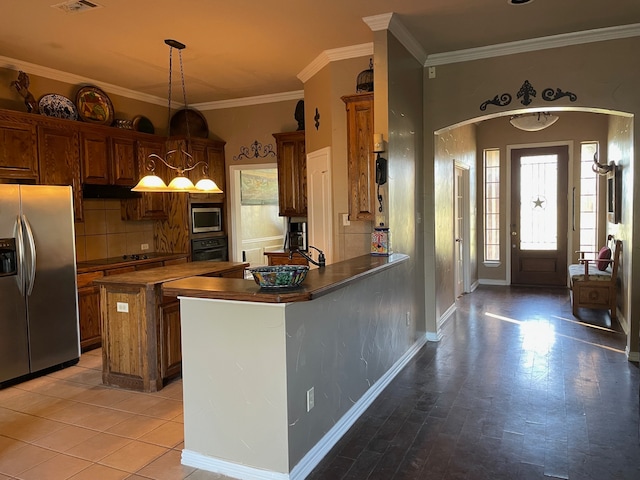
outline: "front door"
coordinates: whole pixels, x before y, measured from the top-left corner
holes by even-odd
[[[517,285],[566,286],[567,255],[568,170],[568,147],[564,146],[512,149],[511,165],[511,283]]]

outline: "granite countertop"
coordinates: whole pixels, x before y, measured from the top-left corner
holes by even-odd
[[[154,252],[146,254],[140,254],[140,259],[133,259],[129,256],[124,257],[122,256],[76,262],[77,273],[86,273],[94,271],[131,266],[183,258],[187,258],[190,256],[186,253],[157,253]]]
[[[188,277],[203,275],[222,274],[239,269],[243,269],[249,266],[249,263],[235,262],[222,262],[209,260],[207,261],[199,261],[166,266],[102,277],[93,281],[94,284],[103,285],[153,286],[162,283]]]
[[[336,290],[345,286],[349,283],[409,260],[409,256],[397,253],[389,256],[379,256],[365,255],[329,265],[323,268],[314,269],[310,270],[301,286],[290,289],[262,289],[252,280],[228,278],[217,278],[196,276],[163,283],[162,289],[164,295],[242,301],[248,301],[268,303],[285,303],[303,301],[308,301]]]

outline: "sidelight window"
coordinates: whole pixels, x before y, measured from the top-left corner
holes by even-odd
[[[484,258],[484,262],[493,263],[500,261],[500,154],[499,149],[488,149],[484,151]]]
[[[594,157],[598,151],[598,142],[584,142],[581,144],[580,179],[580,228],[579,232],[580,244],[579,250],[592,252],[597,251],[597,216],[598,194],[598,175],[592,170]]]

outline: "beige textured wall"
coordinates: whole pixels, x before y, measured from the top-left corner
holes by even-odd
[[[476,148],[476,127],[472,124],[442,132],[436,136],[434,171],[438,179],[434,192],[437,207],[435,213],[435,232],[436,268],[435,291],[437,300],[436,311],[436,318],[440,319],[445,312],[455,303],[454,278],[455,263],[454,258],[454,227],[455,223],[454,206],[454,183],[455,161],[469,166],[470,185],[475,183]],[[470,239],[472,250],[475,251],[476,239]],[[475,208],[475,196],[470,196],[470,200],[474,200],[473,204]]]
[[[563,109],[595,108],[636,114],[640,113],[640,94],[636,86],[640,83],[640,69],[630,67],[629,61],[640,48],[640,38],[628,38],[505,56],[440,66],[436,67],[436,78],[424,78],[425,100],[425,218],[440,208],[446,208],[438,197],[431,201],[428,191],[437,191],[436,185],[447,179],[429,166],[436,147],[431,133],[448,126],[481,119],[492,115],[509,114],[526,109],[515,96],[526,79],[539,91],[528,108]],[[426,272],[425,285],[427,289],[436,278],[443,278],[452,283],[454,278],[441,272],[447,261],[437,249],[433,224],[425,226]],[[630,244],[624,253],[624,261],[631,263],[632,277],[623,288],[630,293],[633,284],[640,280],[640,259],[633,256]],[[577,94],[577,101],[571,102],[567,96],[552,103],[541,100],[541,93],[544,88],[559,88]],[[482,103],[504,92],[510,92],[513,97],[512,104],[504,107],[489,106],[484,113],[479,107]],[[631,216],[636,208],[640,208],[640,198],[635,198],[630,186],[624,193],[623,203],[629,207]],[[432,309],[434,316],[449,305],[450,297],[437,297],[435,305],[426,304],[427,310]],[[632,298],[629,316],[640,316],[640,298]],[[640,224],[629,225],[630,237],[624,240],[631,244],[640,231]],[[638,353],[637,329],[635,337],[630,340],[632,352]],[[633,122],[633,135],[636,139],[640,133],[638,124]],[[633,183],[638,182],[637,174],[633,173]],[[631,317],[630,322],[637,325],[638,320]],[[627,154],[636,156],[637,148]],[[428,255],[434,249],[433,261]]]
[[[334,260],[338,261],[370,253],[372,223],[367,221],[351,221],[347,227],[342,222],[343,215],[348,213],[348,188],[346,108],[340,97],[356,93],[356,82],[358,74],[369,67],[369,56],[332,62],[317,73],[305,83],[305,88],[306,138],[307,154],[330,145],[332,156],[332,199]],[[320,115],[319,126],[316,130],[313,117],[317,108]]]
[[[510,253],[509,242],[509,220],[506,216],[508,203],[509,179],[507,175],[510,160],[507,156],[507,147],[527,146],[557,142],[574,142],[570,155],[572,166],[568,188],[569,193],[574,186],[576,202],[580,194],[580,154],[581,142],[592,141],[599,141],[601,158],[607,158],[607,141],[608,115],[582,112],[560,112],[558,121],[550,127],[538,132],[527,132],[516,129],[509,122],[508,116],[482,121],[477,128],[477,153],[479,174],[477,183],[478,193],[478,218],[479,224],[477,240],[478,244],[478,276],[480,280],[507,281],[507,257]],[[502,234],[500,252],[501,263],[499,267],[486,267],[483,262],[484,241],[482,227],[482,221],[484,213],[483,196],[483,181],[482,168],[483,150],[499,148],[501,173],[500,204],[501,217],[500,226]],[[579,249],[579,235],[570,231],[569,253]],[[604,223],[605,212],[601,210],[602,229],[599,243],[603,243],[606,236]],[[576,218],[576,231],[581,227]],[[603,179],[600,187],[605,188]],[[566,212],[569,217],[572,212]],[[571,218],[568,225],[572,225]]]
[[[424,289],[422,284],[424,261],[422,245],[422,229],[418,228],[423,220],[422,213],[422,185],[419,180],[423,162],[422,66],[407,51],[393,35],[387,34],[380,40],[376,34],[376,65],[382,74],[375,78],[376,84],[375,103],[376,109],[375,130],[388,139],[387,150],[383,155],[388,159],[388,181],[381,193],[387,198],[385,204],[386,222],[390,226],[392,250],[411,256],[411,267],[404,286],[412,293],[407,308],[411,312],[412,326],[417,337],[425,334],[424,307]]]
[[[614,161],[621,171],[621,191],[622,195],[621,210],[621,221],[617,224],[607,222],[607,233],[611,233],[617,238],[623,240],[623,255],[619,274],[622,280],[622,285],[638,285],[638,273],[631,270],[633,263],[628,261],[632,253],[633,243],[633,209],[631,200],[634,189],[634,183],[638,185],[637,174],[635,170],[633,132],[635,121],[631,118],[614,116],[609,118],[608,139],[608,161]],[[637,317],[639,313],[637,309],[637,300],[633,299],[633,288],[622,288],[618,300],[618,306],[621,310],[621,321],[626,323],[625,327],[629,331],[627,347],[627,351],[637,352],[640,327]],[[636,317],[632,317],[632,310],[635,306]]]

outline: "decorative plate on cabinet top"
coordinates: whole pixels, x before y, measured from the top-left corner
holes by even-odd
[[[57,94],[46,94],[39,99],[38,106],[40,113],[46,116],[65,119],[78,120],[78,112],[73,102],[65,96]]]
[[[132,119],[133,130],[145,133],[154,134],[155,132],[154,126],[152,122],[146,117],[141,115],[137,115]]]
[[[94,86],[84,86],[76,93],[76,104],[79,116],[83,120],[87,122],[102,125],[110,125],[113,123],[114,111],[111,101],[105,92]]]

